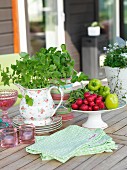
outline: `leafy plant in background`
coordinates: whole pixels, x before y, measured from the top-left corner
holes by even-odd
[[[90,26],[95,27],[100,26],[99,22],[95,21],[93,22],[92,22]]]
[[[126,68],[127,66],[127,51],[126,40],[125,42],[122,38],[118,37],[116,39],[116,43],[113,45],[109,44],[107,49],[105,61],[104,59],[104,66],[109,66],[115,68],[113,67]]]
[[[125,72],[126,74],[127,62],[127,41],[126,41],[119,37],[116,37],[116,43],[112,44],[114,45],[109,44],[107,49],[106,50],[106,56],[104,62],[104,66],[109,66],[104,69],[108,69],[106,70],[110,69],[111,71],[110,67],[117,71],[113,72],[116,73],[110,77],[110,73],[107,73],[109,77],[108,84],[111,89],[111,93],[116,93],[119,97],[120,99],[125,98],[126,98],[127,92],[125,84],[124,86],[125,79],[122,75],[121,73]],[[123,91],[125,92],[122,92]]]

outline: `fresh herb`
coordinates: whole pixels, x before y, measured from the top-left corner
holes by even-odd
[[[23,52],[20,53],[20,60],[17,60],[16,63],[11,65],[11,70],[7,67],[3,69],[2,68],[0,64],[0,69],[2,80],[0,81],[4,82],[4,85],[9,85],[11,81],[12,82],[16,84],[19,84],[25,88],[30,89],[38,89],[48,87],[52,85],[56,85],[58,86],[62,85],[62,86],[66,84],[66,79],[68,78],[72,78],[71,82],[73,83],[77,81],[82,82],[80,81],[86,80],[88,79],[88,75],[87,77],[84,73],[81,73],[78,77],[77,74],[78,74],[76,70],[74,70],[74,61],[67,50],[65,44],[61,44],[61,50],[57,50],[57,48],[55,47],[51,47],[47,49],[45,48],[41,48],[35,55],[31,56],[27,53]],[[26,97],[26,101],[31,105],[32,103],[30,98]],[[65,81],[61,80],[65,78]]]
[[[84,93],[88,91],[89,91],[85,86],[84,88],[80,88],[76,90],[73,90],[70,94],[69,98],[66,103],[66,105],[69,109],[70,108],[72,103],[76,103],[75,102],[78,98],[82,98],[83,100],[84,96]]]

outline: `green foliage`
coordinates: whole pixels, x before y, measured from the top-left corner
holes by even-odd
[[[126,43],[123,43],[122,46],[120,41],[119,43],[115,43],[112,47],[111,43],[108,47],[106,57],[104,61],[104,66],[109,66],[115,68],[113,67],[126,68],[127,66],[127,48]]]
[[[100,26],[100,24],[96,21],[95,21],[91,23],[91,26],[94,27]]]
[[[0,70],[1,72],[2,81],[4,82],[4,85],[9,85],[10,79],[14,83],[19,84],[24,87],[28,89],[35,89],[44,88],[50,86],[51,84],[60,85],[65,85],[66,81],[64,82],[60,79],[65,78],[67,78],[72,77],[73,81],[73,83],[78,80],[79,81],[86,80],[87,76],[83,73],[78,77],[74,78],[77,73],[74,69],[74,61],[67,50],[66,51],[66,46],[67,45],[63,44],[61,46],[61,50],[57,50],[57,48],[55,47],[50,47],[49,49],[43,48],[40,49],[35,55],[31,57],[29,54],[24,52],[20,53],[21,59],[16,61],[16,64],[12,65],[11,64],[12,73],[10,73],[9,68],[6,68],[2,70]]]
[[[33,104],[33,99],[31,98],[27,95],[25,95],[25,99],[27,104],[30,106],[34,105]]]
[[[73,90],[70,94],[70,96],[66,103],[66,106],[70,108],[72,103],[73,103],[79,98],[84,98],[84,94],[87,90],[88,91],[85,87],[84,88],[80,88],[76,90]]]

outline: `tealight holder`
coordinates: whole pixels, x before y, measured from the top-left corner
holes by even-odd
[[[20,126],[19,129],[19,142],[23,144],[31,144],[35,142],[35,126],[31,124],[24,124]]]
[[[15,128],[7,127],[5,128],[0,130],[1,140],[1,147],[9,148],[17,146],[18,144],[17,129]]]

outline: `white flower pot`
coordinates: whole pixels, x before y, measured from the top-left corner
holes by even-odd
[[[122,69],[115,67],[117,68],[113,68],[106,66],[105,67],[105,71],[108,82],[108,84],[111,90],[111,93],[115,93],[117,94],[119,99],[121,100],[121,99],[126,101],[127,102],[127,68],[122,68]],[[124,100],[123,96],[125,96],[126,97]]]
[[[96,27],[88,27],[88,35],[91,36],[99,36],[100,34],[100,27],[98,26]]]

